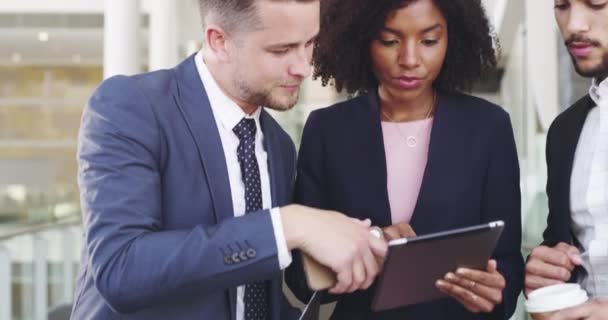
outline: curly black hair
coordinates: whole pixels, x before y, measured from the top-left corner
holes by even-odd
[[[323,0],[321,4],[322,15],[321,22],[321,31],[315,44],[312,63],[315,67],[314,78],[321,78],[323,85],[327,85],[331,80],[339,93],[344,89],[350,94],[360,93],[375,89],[379,83],[373,73],[370,52],[370,45],[384,25],[389,14],[418,0]],[[448,24],[448,46],[445,60],[441,71],[434,83],[435,88],[444,92],[470,92],[475,82],[481,77],[482,73],[495,67],[497,62],[498,42],[486,16],[480,0],[432,0],[442,13]]]

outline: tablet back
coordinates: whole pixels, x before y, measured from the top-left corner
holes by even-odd
[[[488,261],[492,254],[504,226],[502,221],[492,222],[492,223],[432,234],[406,239],[402,239],[391,242],[385,263],[377,285],[374,299],[372,303],[372,310],[379,311],[425,302],[445,297],[435,286],[435,282],[444,277],[447,272],[454,271],[460,267],[476,269],[485,269]]]

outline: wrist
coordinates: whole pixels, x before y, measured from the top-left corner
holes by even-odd
[[[302,225],[298,222],[300,218],[299,207],[298,205],[288,205],[280,208],[280,214],[283,227],[283,230],[288,250],[293,250],[301,247],[303,240],[304,232],[302,232]]]

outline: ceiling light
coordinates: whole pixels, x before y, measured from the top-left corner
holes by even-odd
[[[38,40],[42,42],[47,42],[49,39],[49,33],[47,32],[39,32],[38,35]]]

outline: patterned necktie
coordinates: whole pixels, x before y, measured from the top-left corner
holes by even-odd
[[[255,153],[255,143],[256,125],[253,119],[244,118],[232,129],[240,141],[237,150],[237,155],[245,188],[246,213],[257,211],[262,209],[262,201],[260,175],[258,164]],[[245,320],[264,320],[268,319],[268,287],[266,282],[260,282],[246,285],[244,298],[245,308]]]

